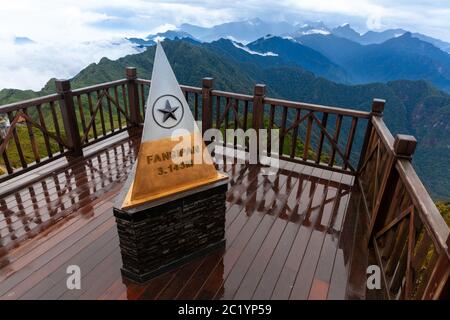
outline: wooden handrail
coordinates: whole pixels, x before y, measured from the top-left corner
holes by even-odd
[[[202,93],[202,88],[193,86],[184,85],[180,85],[180,87],[183,91],[187,91],[195,93]],[[149,85],[151,84],[151,80],[139,78],[137,78],[136,81],[136,83],[140,84]]]
[[[342,115],[351,116],[355,117],[368,119],[371,114],[370,112],[354,110],[352,109],[348,109],[337,107],[326,106],[301,102],[297,102],[280,99],[269,98],[265,98],[264,102],[267,104],[278,105],[282,105],[288,107],[302,109],[327,113]]]
[[[99,91],[97,90],[102,90],[127,83],[127,79],[119,79],[121,80],[112,81],[99,84],[81,88],[76,89],[72,90],[73,95],[79,95]]]
[[[327,113],[338,114],[366,119],[370,117],[371,113],[369,112],[350,109],[339,107],[326,106],[322,105],[299,102],[292,101],[280,99],[265,97],[264,100],[264,104],[281,105],[292,108],[298,109],[302,109],[321,112]],[[238,93],[224,91],[218,90],[212,90],[211,92],[213,96],[217,96],[236,99],[243,101],[253,101],[253,95],[242,94]],[[202,93],[202,88],[193,86],[180,85],[182,90],[197,93]],[[151,84],[151,80],[139,78],[135,82],[142,84],[149,85]]]
[[[6,113],[17,110],[43,104],[56,101],[59,99],[60,95],[55,93],[56,94],[52,94],[40,97],[25,100],[12,103],[1,106],[0,107],[0,113]]]

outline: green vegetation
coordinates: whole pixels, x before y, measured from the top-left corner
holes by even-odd
[[[450,202],[446,202],[438,201],[436,204],[444,219],[449,227],[450,227]]]

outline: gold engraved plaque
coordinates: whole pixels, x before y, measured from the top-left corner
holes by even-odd
[[[173,141],[169,138],[153,141],[145,142],[141,144],[137,161],[136,174],[134,181],[123,204],[123,208],[135,206],[142,203],[192,188],[211,183],[227,178],[226,176],[217,172],[204,145],[203,141],[198,139],[197,135],[194,134],[180,138],[192,142],[179,147],[179,141]]]

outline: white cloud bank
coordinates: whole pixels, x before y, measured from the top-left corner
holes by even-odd
[[[234,41],[232,41],[232,44],[237,48],[247,52],[248,53],[253,55],[268,56],[278,56],[278,54],[271,52],[270,51],[261,53],[261,52],[254,51],[245,46],[243,46],[238,43]]]
[[[12,39],[0,39],[2,44],[0,52],[0,88],[10,88],[40,90],[50,78],[71,78],[90,63],[97,62],[103,57],[107,57],[113,60],[132,53],[137,53],[137,49],[131,45],[131,43],[125,40],[101,40],[78,43],[65,43],[64,45],[57,43],[34,43],[22,45],[15,45]]]

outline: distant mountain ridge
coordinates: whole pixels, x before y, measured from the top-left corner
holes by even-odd
[[[301,36],[294,39],[321,53],[333,62],[342,67],[351,77],[351,82],[356,83],[384,82],[401,79],[418,80],[425,79],[442,89],[450,92],[450,55],[429,43],[413,37],[411,33],[407,32],[402,35],[388,40],[380,44],[362,45],[353,41],[333,35],[324,36],[319,34]]]
[[[261,56],[249,53],[238,48],[230,50],[221,45],[233,45],[231,41],[221,40],[220,45],[194,42],[187,40],[166,40],[162,43],[180,83],[199,86],[202,77],[211,76],[215,78],[215,88],[234,92],[251,93],[255,83],[266,83],[268,96],[306,102],[345,107],[361,110],[370,110],[371,101],[374,97],[387,99],[384,119],[393,133],[415,134],[419,141],[418,148],[414,157],[414,164],[423,181],[434,197],[441,199],[450,199],[450,168],[449,164],[450,154],[450,95],[443,92],[423,81],[410,81],[400,80],[384,83],[375,83],[363,85],[347,85],[335,83],[305,70],[295,63],[283,61],[275,56]],[[104,58],[97,64],[90,64],[72,79],[72,87],[76,88],[122,78],[126,66],[138,67],[139,77],[150,79],[154,54],[154,45],[141,53],[127,56],[114,61]],[[24,91],[8,89],[0,91],[0,104],[54,92],[54,81],[50,81],[41,92]],[[263,68],[259,65],[272,59],[273,63]]]
[[[177,29],[186,32],[203,41],[208,42],[217,40],[221,38],[226,38],[230,37],[239,42],[245,43],[250,42],[267,34],[273,34],[278,35],[292,32],[294,30],[294,26],[286,22],[268,22],[257,18],[242,21],[230,22],[217,25],[210,28],[202,27],[197,26],[185,23],[180,25]]]
[[[332,62],[320,53],[295,41],[274,36],[265,36],[245,46],[227,39],[222,39],[204,45],[221,54],[228,58],[232,57],[239,62],[250,62],[255,64],[260,68],[267,68],[275,66],[296,66],[328,79],[343,83],[348,82],[346,72],[340,67]]]
[[[320,34],[324,35],[331,34],[348,39],[363,45],[375,44],[379,44],[393,38],[398,37],[409,31],[401,28],[390,29],[379,31],[368,31],[362,34],[353,29],[349,23],[345,23],[337,27],[331,28],[321,21],[305,21],[300,23],[294,24],[286,22],[268,22],[257,18],[220,24],[210,27],[202,27],[186,23],[180,24],[176,30],[188,33],[200,41],[209,42],[224,38],[230,37],[239,42],[246,43],[251,42],[268,34],[279,36],[288,36],[297,37],[310,34]],[[450,43],[416,32],[411,32],[412,36],[426,42],[430,43],[444,51],[450,53]]]

